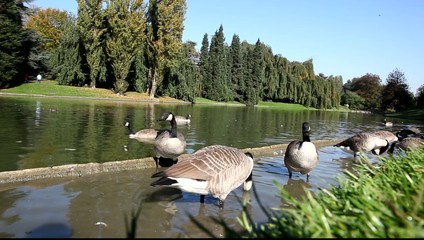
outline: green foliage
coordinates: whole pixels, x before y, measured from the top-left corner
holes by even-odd
[[[284,237],[304,238],[424,238],[424,177],[423,173],[424,165],[424,148],[406,155],[381,158],[381,165],[359,164],[353,173],[346,171],[346,178],[338,180],[341,186],[333,186],[329,189],[323,189],[314,195],[305,188],[306,196],[300,199],[296,199],[276,181],[274,182],[280,190],[281,195],[286,207],[281,207],[268,214],[269,222],[262,225],[256,225],[246,213],[238,220],[246,231],[242,234],[233,232],[227,233],[233,236],[241,237],[280,238]]]
[[[23,82],[23,77],[28,71],[26,63],[27,63],[29,54],[29,46],[30,44],[27,31],[22,27],[21,14],[24,10],[23,2],[19,1],[0,0],[0,74],[0,88],[6,88],[17,85]]]
[[[144,14],[146,8],[142,0],[135,1],[125,0],[121,0],[119,1],[109,1],[106,10],[106,15],[108,27],[108,36],[106,42],[106,48],[116,82],[114,84],[114,91],[119,94],[123,94],[126,92],[129,85],[127,79],[129,72],[136,57],[141,50],[143,37],[144,37],[143,32],[145,31],[146,21]]]
[[[66,27],[62,33],[60,44],[52,55],[50,59],[50,64],[52,73],[56,76],[58,83],[62,85],[79,86],[84,86],[86,83],[86,78],[84,66],[85,66],[85,58],[83,58],[84,50],[83,46],[75,19],[70,16],[65,24]]]
[[[164,79],[165,73],[170,71],[171,68],[174,68],[178,65],[177,60],[182,48],[182,36],[184,27],[183,23],[186,10],[186,4],[185,0],[164,0],[160,1],[156,0],[150,0],[149,3],[148,10],[147,39],[147,58],[149,63],[150,73],[149,95],[152,97],[156,94],[156,90],[160,87]]]
[[[204,79],[204,85],[205,97],[217,101],[224,101],[226,102],[232,100],[230,97],[233,94],[230,94],[231,89],[230,82],[231,81],[228,74],[227,58],[227,54],[225,46],[225,39],[222,24],[218,31],[217,30],[211,40],[210,50],[208,57],[208,63],[210,74],[210,79]]]
[[[405,75],[401,70],[395,69],[390,73],[386,79],[387,83],[384,87],[382,93],[382,110],[384,111],[389,109],[393,109],[396,111],[400,111],[405,110],[412,107],[414,102],[413,101],[413,94],[408,90],[409,88],[408,84],[406,83],[406,79]]]
[[[382,88],[380,76],[369,73],[359,78],[353,78],[350,84],[345,88],[355,93],[359,96],[364,99],[363,106],[361,106],[361,109],[376,110],[380,109],[381,103],[381,94]]]
[[[416,98],[416,102],[417,108],[424,109],[424,84],[422,85],[417,89]]]
[[[168,95],[168,96],[186,101],[193,102],[196,96],[198,87],[199,89],[201,78],[199,69],[196,65],[194,59],[198,59],[197,58],[195,47],[195,43],[190,41],[182,45],[183,49],[181,57],[179,66],[171,69],[166,76],[162,85],[164,94]]]
[[[97,84],[106,81],[106,64],[105,45],[104,45],[106,30],[105,14],[102,8],[103,0],[78,0],[78,25],[85,51],[86,63],[87,61],[90,83],[91,87],[96,87]]]
[[[365,107],[365,99],[364,99],[355,93],[347,90],[344,93],[342,96],[342,104],[348,104],[350,109],[358,110],[366,108]]]

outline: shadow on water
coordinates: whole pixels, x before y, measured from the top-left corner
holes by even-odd
[[[29,231],[25,234],[24,238],[68,238],[72,237],[72,231],[70,227],[68,225],[60,223],[47,223],[33,229]]]

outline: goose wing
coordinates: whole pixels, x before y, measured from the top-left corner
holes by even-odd
[[[220,145],[212,145],[201,149],[196,152],[189,158],[181,162],[170,167],[162,172],[152,176],[152,177],[167,176],[165,177],[183,178],[187,178],[201,180],[209,180],[222,172],[235,167],[245,164],[247,157],[243,152],[238,149]],[[252,167],[253,169],[253,162]]]

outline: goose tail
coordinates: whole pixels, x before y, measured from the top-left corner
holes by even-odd
[[[163,177],[155,181],[150,184],[152,186],[169,186],[174,184],[178,182],[177,181],[169,178],[167,177]]]

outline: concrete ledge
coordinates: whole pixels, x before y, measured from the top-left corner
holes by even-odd
[[[156,167],[153,157],[149,157],[147,158],[126,160],[120,161],[115,161],[103,163],[72,164],[50,167],[26,169],[22,170],[0,172],[0,184],[8,183],[21,182],[47,178],[68,177],[81,177],[85,175],[107,172],[115,172],[127,170],[151,168]],[[266,156],[282,155],[284,152],[288,144],[276,144],[278,145],[273,145],[256,148],[249,148],[243,149],[243,151],[252,153],[255,159]],[[342,140],[322,140],[318,141],[313,141],[318,148],[333,145],[341,141]],[[184,154],[179,157],[179,161],[184,161],[184,158],[190,157],[190,154]]]

